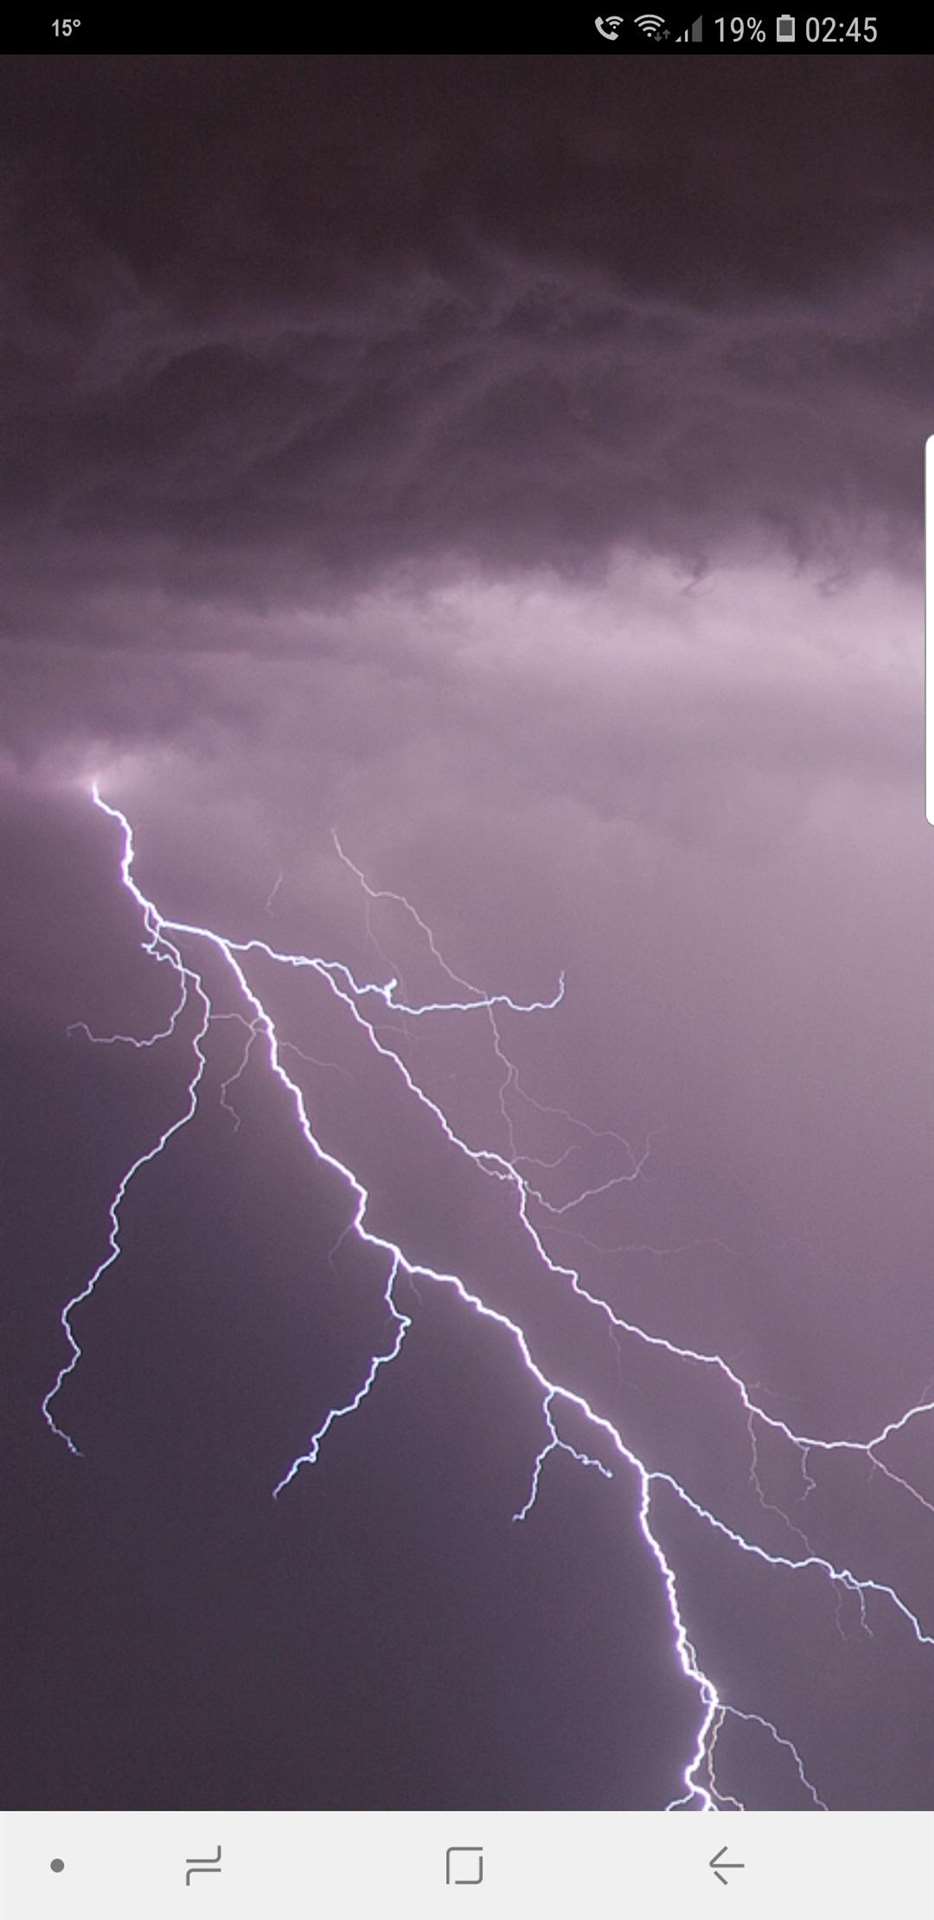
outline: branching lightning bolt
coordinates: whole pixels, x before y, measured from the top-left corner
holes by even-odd
[[[213,1020],[238,1019],[246,1036],[238,1065],[222,1084],[221,1102],[241,1124],[228,1096],[258,1047],[288,1100],[313,1160],[340,1176],[352,1204],[345,1231],[385,1260],[384,1300],[392,1330],[386,1349],[373,1355],[357,1392],[330,1412],[272,1490],[280,1499],[303,1468],[317,1462],[323,1442],[337,1422],[353,1415],[400,1353],[411,1323],[394,1296],[398,1276],[435,1285],[453,1291],[467,1310],[501,1330],[539,1394],[546,1439],[533,1464],[528,1497],[513,1519],[525,1522],[534,1511],[547,1459],[559,1451],[611,1481],[625,1467],[638,1489],[636,1522],[656,1569],[669,1618],[674,1660],[697,1697],[699,1714],[693,1751],[681,1769],[683,1791],[669,1806],[709,1810],[742,1804],[717,1786],[717,1744],[729,1718],[760,1727],[790,1757],[808,1803],[825,1809],[797,1748],[769,1719],[726,1700],[700,1661],[684,1620],[675,1569],[662,1543],[652,1507],[656,1489],[666,1488],[700,1523],[741,1553],[789,1575],[811,1569],[827,1579],[835,1596],[853,1593],[868,1631],[867,1602],[875,1596],[893,1606],[920,1645],[932,1648],[934,1640],[892,1585],[839,1566],[813,1549],[803,1530],[766,1499],[759,1476],[757,1428],[770,1430],[797,1451],[807,1496],[816,1485],[809,1470],[815,1456],[861,1453],[871,1468],[929,1510],[933,1505],[878,1457],[883,1444],[934,1407],[931,1397],[911,1407],[866,1441],[801,1435],[754,1400],[748,1385],[722,1355],[679,1345],[628,1320],[585,1286],[578,1270],[554,1261],[532,1216],[535,1209],[553,1218],[641,1175],[652,1141],[637,1155],[620,1133],[598,1132],[559,1107],[545,1106],[526,1092],[504,1045],[499,1016],[553,1011],[565,997],[564,975],[551,999],[521,1002],[504,993],[488,994],[447,965],[431,929],[403,895],[373,889],[334,836],[337,855],[364,890],[368,909],[379,900],[393,902],[412,918],[449,985],[466,997],[415,1004],[398,997],[399,979],[361,983],[343,962],[275,950],[265,939],[236,940],[211,928],[167,918],[141,890],[134,875],[135,843],[129,819],[93,787],[94,806],[120,829],[120,880],[141,914],[146,952],[177,975],[177,998],[167,1025],[152,1036],[92,1035],[83,1022],[75,1025],[97,1043],[147,1048],[178,1034],[183,1018],[192,1011],[191,1069],[179,1114],[123,1173],[110,1203],[107,1254],[60,1314],[70,1355],[41,1406],[50,1430],[77,1456],[78,1445],[52,1410],[81,1356],[72,1321],[121,1255],[121,1211],[130,1186],[195,1116],[207,1060],[206,1043]],[[283,1063],[284,1051],[301,1051],[282,1036],[246,972],[254,954],[290,969],[310,969],[325,983],[375,1053],[391,1064],[409,1096],[431,1115],[447,1144],[484,1175],[509,1185],[515,1194],[517,1219],[544,1268],[605,1322],[613,1339],[629,1338],[687,1365],[712,1370],[725,1384],[743,1409],[751,1448],[750,1482],[763,1510],[779,1513],[803,1549],[797,1554],[772,1552],[719,1517],[670,1471],[641,1457],[625,1439],[623,1430],[578,1391],[542,1370],[523,1325],[473,1292],[460,1276],[416,1261],[368,1225],[369,1195],[357,1173],[327,1149],[312,1126],[304,1094]],[[482,1015],[489,1022],[494,1053],[502,1070],[497,1097],[508,1151],[470,1144],[456,1130],[438,1102],[420,1085],[399,1052],[385,1043],[365,1009],[373,1001],[402,1022],[449,1015]],[[579,1141],[551,1162],[519,1153],[510,1094],[592,1139],[612,1138],[628,1156],[625,1168],[558,1206],[532,1185],[520,1168],[531,1164],[544,1171],[567,1162]],[[222,960],[233,980],[240,1012],[232,1016],[215,1012],[202,975],[182,951],[200,942]],[[558,1424],[562,1410],[578,1415],[614,1466],[563,1439]]]

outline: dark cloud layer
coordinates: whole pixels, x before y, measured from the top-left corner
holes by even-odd
[[[768,536],[835,567],[867,549],[913,554],[920,420],[928,412],[934,315],[928,196],[932,144],[927,61],[659,62],[338,61],[21,63],[4,78],[5,372],[2,433],[8,547],[5,626],[12,638],[66,626],[76,591],[130,576],[188,599],[321,597],[410,560],[590,568],[619,541],[676,551],[700,565],[720,543]]]

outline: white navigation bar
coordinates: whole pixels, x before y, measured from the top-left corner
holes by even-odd
[[[637,1915],[659,1920],[830,1920],[879,1920],[879,1914],[934,1915],[934,1815],[923,1813],[646,1813],[204,1813],[24,1813],[4,1816],[0,1823],[3,1851],[2,1920],[271,1920],[527,1920],[626,1920]]]

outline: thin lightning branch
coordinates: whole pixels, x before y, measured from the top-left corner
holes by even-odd
[[[523,1522],[536,1504],[544,1462],[555,1451],[565,1452],[581,1466],[595,1469],[607,1480],[614,1478],[613,1472],[600,1461],[583,1453],[560,1438],[554,1424],[551,1408],[553,1403],[554,1394],[547,1394],[542,1409],[550,1437],[547,1444],[540,1451],[534,1463],[529,1494],[524,1506],[513,1515],[514,1522]]]
[[[757,1725],[763,1729],[775,1743],[790,1753],[794,1762],[799,1781],[812,1802],[816,1810],[825,1812],[830,1811],[805,1773],[800,1757],[792,1742],[781,1735],[772,1722],[757,1713],[751,1713],[729,1706],[724,1709],[724,1719],[728,1716],[747,1723]]]
[[[514,1154],[513,1159],[513,1165],[533,1165],[542,1170],[552,1171],[565,1164],[572,1155],[579,1153],[582,1149],[581,1143],[576,1142],[569,1145],[558,1155],[551,1160],[527,1154]]]
[[[558,1219],[587,1200],[598,1197],[622,1185],[636,1182],[651,1155],[651,1135],[643,1151],[630,1171],[614,1175],[593,1187],[585,1188],[571,1199],[560,1205],[550,1201],[538,1190],[529,1185],[528,1194],[547,1212]]]
[[[706,1248],[716,1247],[737,1259],[744,1258],[740,1252],[718,1237],[705,1237],[671,1246],[663,1246],[642,1242],[625,1242],[610,1246],[592,1239],[575,1228],[552,1227],[549,1232],[573,1239],[586,1245],[591,1251],[603,1256],[624,1255],[644,1255],[659,1260],[665,1260],[696,1253]]]
[[[336,1072],[349,1082],[354,1078],[347,1068],[337,1062],[321,1059],[307,1052],[292,1042],[284,1040],[281,1043],[282,1050],[291,1052],[306,1063],[321,1069],[326,1069]]]
[[[178,996],[167,1025],[150,1036],[140,1037],[126,1034],[96,1035],[84,1020],[74,1021],[65,1029],[68,1035],[80,1032],[92,1043],[100,1045],[127,1045],[140,1050],[149,1049],[174,1035],[178,1022],[188,1003],[189,977],[175,949],[162,939],[157,920],[153,921],[147,904],[143,915],[146,938],[141,944],[144,951],[159,962],[168,963],[176,974],[178,981]]]
[[[867,1442],[804,1437],[754,1403],[747,1385],[723,1357],[680,1346],[616,1315],[606,1301],[586,1290],[576,1269],[558,1265],[548,1253],[528,1211],[536,1197],[512,1159],[487,1148],[473,1148],[456,1133],[439,1105],[420,1087],[398,1054],[381,1041],[361,1005],[374,996],[389,1010],[418,1019],[438,1014],[483,1011],[491,1023],[495,1048],[507,1071],[500,1089],[501,1111],[515,1071],[501,1048],[495,1008],[526,1014],[556,1008],[565,994],[564,976],[552,1000],[521,1003],[504,994],[484,996],[448,969],[425,922],[418,921],[450,981],[474,997],[412,1006],[395,999],[396,981],[360,984],[344,963],[279,952],[263,940],[236,941],[209,928],[165,918],[139,888],[133,876],[134,838],[127,816],[103,799],[95,786],[94,805],[119,826],[123,841],[121,880],[141,911],[150,954],[171,964],[179,977],[179,1003],[167,1033],[172,1032],[190,993],[200,1002],[201,1021],[192,1043],[195,1061],[184,1111],[122,1178],[110,1207],[109,1254],[63,1311],[62,1323],[72,1354],[42,1406],[50,1428],[77,1454],[77,1445],[52,1417],[49,1407],[81,1356],[71,1325],[72,1314],[93,1294],[101,1277],[120,1258],[120,1212],[130,1183],[195,1114],[205,1062],[203,1046],[213,1012],[201,976],[182,960],[179,943],[190,939],[208,944],[233,975],[250,1035],[240,1068],[225,1085],[239,1078],[254,1044],[262,1044],[270,1071],[285,1092],[313,1159],[341,1179],[353,1204],[347,1231],[387,1260],[388,1276],[384,1297],[396,1330],[390,1348],[374,1357],[359,1390],[346,1405],[333,1409],[274,1489],[279,1498],[303,1466],[315,1463],[324,1437],[336,1422],[360,1408],[382,1370],[398,1357],[411,1321],[396,1305],[393,1288],[399,1275],[453,1290],[469,1312],[501,1329],[540,1394],[547,1442],[536,1459],[529,1499],[517,1518],[526,1518],[534,1506],[546,1457],[559,1448],[609,1478],[611,1469],[560,1440],[555,1419],[560,1408],[574,1409],[614,1457],[630,1471],[638,1491],[637,1526],[658,1573],[671,1627],[673,1656],[698,1699],[699,1717],[693,1753],[682,1768],[683,1794],[670,1805],[714,1809],[722,1801],[710,1783],[711,1754],[727,1711],[756,1721],[794,1755],[800,1779],[819,1806],[796,1749],[768,1721],[730,1707],[700,1663],[683,1618],[675,1572],[660,1539],[652,1510],[656,1489],[665,1488],[705,1526],[741,1552],[779,1571],[819,1571],[835,1590],[857,1594],[864,1621],[868,1596],[877,1595],[892,1603],[923,1647],[934,1642],[892,1586],[841,1567],[809,1549],[799,1558],[772,1553],[726,1524],[671,1474],[643,1461],[626,1442],[620,1429],[576,1390],[548,1376],[535,1358],[525,1329],[507,1314],[490,1306],[457,1275],[415,1261],[368,1225],[369,1195],[358,1175],[323,1146],[311,1124],[302,1090],[282,1065],[284,1043],[245,971],[249,956],[259,953],[282,966],[312,970],[329,986],[376,1053],[393,1065],[412,1097],[434,1117],[445,1139],[485,1174],[512,1185],[519,1220],[544,1266],[609,1323],[610,1328],[679,1360],[716,1371],[739,1397],[751,1429],[756,1420],[784,1437],[799,1451],[805,1475],[811,1453],[862,1452],[878,1466],[874,1450],[933,1406],[930,1401],[911,1408]]]
[[[928,1500],[910,1483],[880,1461],[871,1444],[866,1450],[867,1458],[871,1464],[873,1472],[877,1472],[891,1483],[897,1486],[930,1514],[934,1515],[934,1504]]]
[[[234,1071],[223,1080],[219,1095],[219,1103],[232,1117],[234,1124],[234,1131],[239,1132],[242,1122],[241,1116],[229,1099],[229,1091],[241,1078],[247,1069],[254,1044],[260,1031],[258,1022],[246,1023],[247,1029],[247,1036],[239,1063]]]
[[[717,1782],[716,1766],[717,1746],[726,1718],[726,1709],[721,1707],[716,1716],[712,1727],[707,1753],[707,1776],[709,1788],[719,1808],[726,1806],[738,1811],[745,1811],[743,1803],[733,1796],[723,1793]]]
[[[783,1508],[766,1498],[759,1475],[759,1454],[754,1414],[749,1412],[746,1423],[750,1444],[750,1460],[749,1481],[764,1512],[771,1513],[780,1518],[789,1531],[800,1541],[806,1552],[812,1552],[811,1544],[806,1534],[790,1518]]]
[[[797,1503],[803,1505],[808,1499],[811,1494],[817,1490],[817,1483],[809,1473],[809,1461],[810,1449],[805,1443],[800,1450],[800,1465],[804,1489]]]
[[[129,1188],[140,1172],[166,1149],[169,1143],[193,1117],[197,1108],[199,1087],[206,1067],[206,1058],[203,1048],[211,1016],[210,1003],[199,975],[184,965],[176,948],[165,941],[165,952],[156,957],[171,957],[184,984],[184,1000],[190,989],[201,1004],[201,1019],[192,1041],[195,1066],[187,1088],[187,1098],[183,1112],[161,1133],[153,1146],[137,1157],[121,1178],[109,1207],[110,1230],[108,1238],[108,1251],[83,1288],[69,1299],[59,1317],[70,1349],[70,1358],[60,1370],[53,1386],[42,1402],[42,1412],[53,1433],[63,1440],[72,1454],[79,1457],[80,1449],[68,1432],[57,1423],[51,1411],[52,1405],[66,1380],[78,1364],[82,1350],[73,1332],[72,1317],[77,1308],[91,1298],[104,1274],[115,1265],[121,1254],[121,1210]],[[135,893],[127,862],[124,866],[124,883]],[[147,1044],[128,1037],[133,1045]]]
[[[398,1358],[404,1339],[412,1324],[411,1318],[399,1309],[394,1298],[393,1288],[400,1270],[401,1258],[393,1251],[384,1297],[395,1326],[395,1339],[390,1349],[385,1353],[374,1356],[364,1381],[355,1395],[344,1405],[330,1410],[321,1425],[311,1437],[306,1453],[297,1457],[288,1471],[273,1489],[273,1497],[278,1498],[290,1484],[304,1465],[313,1465],[317,1459],[321,1443],[336,1421],[357,1411],[373,1386],[380,1370]]]

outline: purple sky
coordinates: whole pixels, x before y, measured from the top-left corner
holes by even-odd
[[[511,1144],[485,1015],[386,1020],[379,1033],[471,1144],[561,1164],[523,1170],[553,1207],[612,1182],[563,1214],[531,1209],[548,1249],[620,1316],[680,1346],[722,1355],[767,1412],[809,1436],[867,1440],[933,1388],[930,846],[921,790],[920,480],[934,345],[931,62],[797,57],[778,60],[15,61],[0,73],[4,294],[2,406],[4,991],[6,1452],[13,1554],[7,1688],[17,1705],[0,1798],[13,1806],[659,1807],[679,1795],[703,1710],[676,1660],[658,1571],[637,1528],[638,1477],[549,1458],[534,1511],[514,1526],[545,1431],[540,1399],[507,1340],[444,1290],[400,1280],[397,1304],[413,1321],[400,1357],[277,1502],[271,1488],[388,1342],[384,1265],[350,1236],[347,1189],[314,1166],[258,1050],[223,1111],[243,1028],[214,1024],[199,1114],[127,1198],[121,1259],[73,1321],[84,1355],[56,1402],[80,1460],[44,1424],[39,1405],[68,1356],[58,1313],[106,1254],[107,1206],[122,1172],[181,1112],[191,1064],[191,1021],[158,1048],[93,1048],[79,1032],[152,1034],[172,1010],[172,973],[140,951],[141,919],[119,883],[120,833],[90,802],[90,780],[134,822],[140,885],[168,916],[346,962],[361,980],[398,976],[412,1003],[451,992],[399,905],[367,902],[331,835],[376,886],[409,898],[459,975],[525,1002],[567,992],[554,1013],[502,1016],[502,1040],[531,1098],[624,1139],[600,1139],[510,1093]],[[544,1368],[598,1406],[639,1456],[769,1555],[817,1556],[891,1588],[934,1635],[934,1476],[928,1415],[867,1458],[801,1454],[757,1424],[758,1494],[745,1413],[721,1374],[617,1335],[536,1260],[508,1185],[487,1180],[443,1139],[318,979],[257,962],[252,979],[284,1034],[320,1140],[367,1184],[373,1227],[522,1323]],[[771,1719],[830,1807],[929,1806],[934,1758],[934,1658],[884,1595],[860,1601],[820,1571],[767,1567],[658,1488],[656,1518],[700,1664],[731,1708],[715,1746],[720,1789],[752,1808],[808,1805],[788,1750],[739,1713]],[[583,1421],[567,1415],[561,1439],[614,1465]],[[205,977],[220,1014],[236,1008],[216,956]]]

